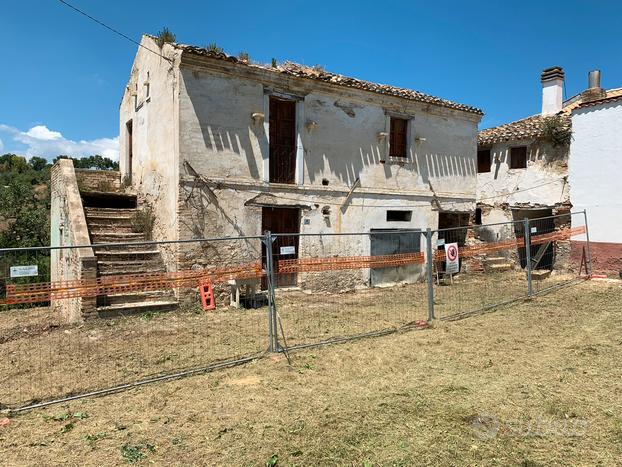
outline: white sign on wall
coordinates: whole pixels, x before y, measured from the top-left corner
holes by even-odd
[[[19,277],[38,276],[38,265],[26,265],[24,266],[14,266],[10,267],[10,278]]]
[[[450,274],[454,274],[459,272],[459,262],[458,243],[447,243],[443,246],[445,247],[446,265],[445,272]]]
[[[280,248],[280,254],[283,255],[291,255],[295,254],[295,246],[283,246],[281,247]]]

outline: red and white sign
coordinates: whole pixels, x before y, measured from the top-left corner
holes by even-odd
[[[446,263],[445,272],[450,274],[454,274],[459,272],[459,260],[458,243],[447,243],[444,245],[445,249]]]

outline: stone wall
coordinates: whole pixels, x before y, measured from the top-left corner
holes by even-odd
[[[51,174],[51,247],[63,246],[90,245],[90,240],[85,216],[72,160],[66,159],[61,159],[52,167]],[[51,282],[95,279],[97,272],[97,264],[93,249],[89,246],[81,248],[51,249]],[[79,322],[86,318],[96,316],[96,297],[78,297],[80,298],[52,300],[51,306],[59,314],[64,322]]]

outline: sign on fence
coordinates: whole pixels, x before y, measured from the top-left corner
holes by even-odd
[[[280,254],[283,255],[290,255],[295,254],[295,246],[283,246],[281,247],[280,248]]]
[[[446,263],[445,272],[449,274],[454,274],[459,272],[459,262],[458,243],[447,243],[444,245],[445,249]]]
[[[26,265],[24,266],[14,266],[10,267],[10,278],[19,277],[38,276],[38,265]]]

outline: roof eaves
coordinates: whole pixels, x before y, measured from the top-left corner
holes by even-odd
[[[176,43],[172,45],[186,53],[222,60],[247,66],[307,79],[312,79],[338,85],[406,99],[439,106],[455,110],[462,111],[479,115],[483,115],[483,111],[478,108],[458,103],[413,90],[375,83],[328,72],[317,68],[309,67],[291,62],[287,62],[276,68],[265,65],[251,64],[236,57],[194,46]]]

